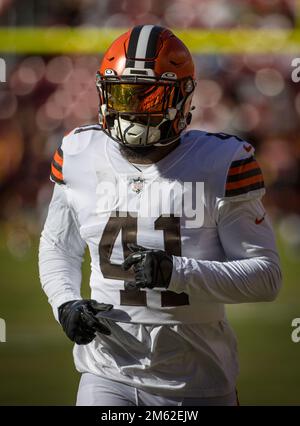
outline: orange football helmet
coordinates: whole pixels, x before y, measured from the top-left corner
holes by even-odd
[[[96,77],[96,83],[100,98],[99,113],[99,120],[105,132],[113,139],[128,146],[137,147],[152,145],[165,145],[173,142],[179,138],[180,134],[191,121],[191,102],[195,86],[195,77],[194,64],[190,52],[183,43],[168,29],[162,27],[150,25],[143,25],[135,27],[116,39],[105,53],[99,70]]]

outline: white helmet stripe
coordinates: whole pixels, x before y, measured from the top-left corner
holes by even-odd
[[[140,32],[137,44],[136,52],[135,57],[138,58],[146,58],[147,47],[148,45],[150,34],[152,30],[155,27],[152,25],[147,25],[143,26]],[[142,61],[136,60],[134,66],[136,68],[145,68],[145,61]]]

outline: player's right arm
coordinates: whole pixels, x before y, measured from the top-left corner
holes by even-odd
[[[110,330],[95,317],[97,312],[111,309],[113,305],[105,305],[93,300],[82,300],[80,292],[81,282],[81,267],[86,246],[85,241],[81,238],[74,214],[68,202],[63,183],[56,182],[46,221],[41,235],[39,253],[39,270],[42,287],[53,309],[55,318],[60,322],[65,332],[70,339],[78,344],[86,344],[93,340],[97,331],[106,334],[110,334]]]
[[[81,266],[86,246],[80,235],[71,210],[68,204],[65,190],[61,185],[55,184],[52,200],[51,200],[44,228],[41,235],[39,251],[39,270],[42,287],[48,298],[50,305],[52,306],[55,318],[58,319],[58,309],[62,304],[75,299],[81,299],[80,291],[81,283]]]

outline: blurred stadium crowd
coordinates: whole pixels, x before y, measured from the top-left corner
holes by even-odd
[[[8,67],[7,83],[0,83],[0,220],[3,225],[8,248],[15,256],[23,257],[30,246],[32,238],[39,233],[53,186],[49,181],[49,166],[52,156],[64,133],[74,127],[97,121],[97,96],[95,86],[95,75],[101,56],[24,56],[11,54],[5,57]],[[194,98],[195,109],[191,128],[238,134],[253,144],[264,173],[268,194],[265,199],[274,218],[279,220],[284,233],[294,246],[300,246],[300,85],[291,80],[291,57],[283,53],[279,56],[269,55],[195,55],[198,83]],[[2,0],[0,4],[0,26],[71,26],[130,27],[137,24],[153,23],[174,28],[215,28],[260,27],[289,29],[295,27],[297,20],[295,1],[243,0],[218,1],[190,0],[109,0],[62,0],[58,1]]]
[[[153,23],[174,28],[224,28],[252,26],[258,27],[289,28],[293,27],[297,18],[295,11],[295,0],[164,0],[55,0],[51,1],[45,0],[1,0],[0,5],[0,25],[37,25],[41,26],[56,25],[65,25],[70,26],[89,25],[105,27],[121,27],[126,28],[136,25]]]

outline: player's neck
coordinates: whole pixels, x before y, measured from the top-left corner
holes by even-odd
[[[138,148],[139,149],[130,148],[124,145],[120,145],[120,149],[121,153],[128,161],[132,163],[143,164],[150,164],[158,162],[166,156],[176,148],[180,142],[179,138],[177,141],[171,144],[164,147],[163,146],[159,147],[151,146],[152,147]]]

